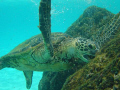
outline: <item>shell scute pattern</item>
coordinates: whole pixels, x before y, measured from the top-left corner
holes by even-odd
[[[34,36],[31,38],[27,40],[13,49],[9,54],[13,54],[23,52],[31,48],[33,48],[37,46],[39,44],[44,45],[44,41],[42,35],[40,34],[35,36]],[[56,44],[60,42],[66,38],[71,37],[69,35],[61,33],[53,33],[51,37],[52,42],[56,47]]]
[[[13,54],[22,52],[29,49],[30,48],[37,46],[39,44],[43,43],[43,40],[42,35],[39,34],[39,35],[34,36],[31,38],[22,43],[13,49],[9,54]]]

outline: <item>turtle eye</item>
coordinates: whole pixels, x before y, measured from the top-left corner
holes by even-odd
[[[93,46],[90,44],[87,46],[91,49],[93,49]]]

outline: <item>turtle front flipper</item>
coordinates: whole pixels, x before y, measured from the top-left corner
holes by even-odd
[[[50,15],[51,7],[51,0],[41,0],[39,8],[39,28],[42,33],[44,39],[45,47],[47,51],[50,56],[53,56],[53,46],[51,42],[51,13]]]
[[[31,85],[32,85],[32,81],[33,71],[23,71],[24,75],[26,79],[26,88],[29,89],[30,89]]]

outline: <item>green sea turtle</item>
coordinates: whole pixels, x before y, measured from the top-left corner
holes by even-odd
[[[80,62],[81,60],[85,62],[89,62],[88,61],[85,57],[84,59],[84,55],[94,55],[96,50],[95,45],[92,41],[84,38],[79,37],[77,38],[73,38],[66,34],[62,33],[53,33],[51,36],[51,21],[50,16],[51,4],[51,0],[41,0],[39,8],[39,28],[42,33],[42,36],[41,34],[33,37],[14,48],[11,52],[4,56],[0,58],[0,69],[2,69],[6,67],[13,68],[15,68],[24,72],[24,75],[26,79],[26,86],[28,89],[30,88],[32,83],[32,79],[33,71],[60,71],[65,70],[71,68],[74,64],[74,62]]]
[[[70,36],[66,34],[62,33],[55,33],[51,34],[51,21],[50,16],[51,4],[51,0],[41,0],[39,8],[39,28],[42,33],[42,36],[41,34],[33,37],[19,45],[6,55],[0,58],[0,69],[2,69],[6,67],[15,68],[24,72],[24,75],[26,79],[26,86],[28,89],[30,88],[32,83],[32,79],[33,71],[59,71],[66,70],[74,66],[74,63],[80,63],[81,61],[88,62],[87,58],[85,58],[85,55],[95,55],[95,53],[97,49],[96,47],[98,47],[95,42],[81,37],[73,38]]]

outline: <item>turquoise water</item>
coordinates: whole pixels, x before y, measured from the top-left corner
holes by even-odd
[[[38,14],[38,9],[40,0],[0,0],[0,57],[6,54],[11,51],[14,47],[21,43],[25,40],[30,38],[31,37],[40,33],[39,29],[37,27],[39,23]],[[120,11],[120,4],[119,6],[120,1],[118,0],[52,0],[52,9],[51,14],[52,14],[51,18],[52,22],[52,32],[65,32],[68,27],[81,15],[86,8],[92,5],[94,5],[105,8],[110,11],[116,14],[117,13]],[[26,90],[25,78],[22,72],[15,69],[6,68],[0,71],[0,90]],[[42,72],[35,72],[33,76],[33,82],[32,86],[30,90],[37,90],[38,83],[42,76]]]

